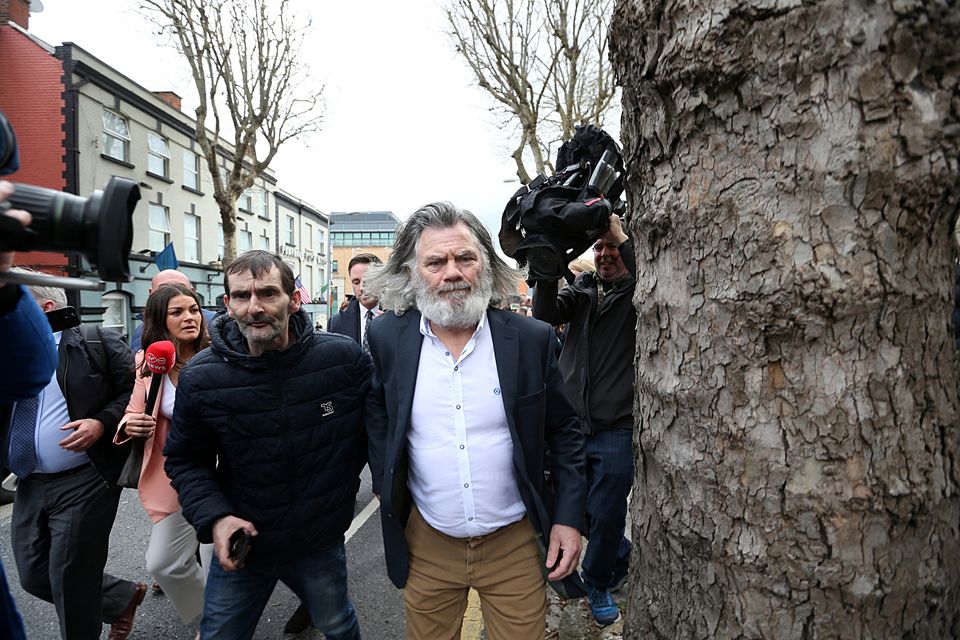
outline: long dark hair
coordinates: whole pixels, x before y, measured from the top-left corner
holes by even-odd
[[[156,289],[148,296],[143,315],[144,323],[141,342],[144,352],[152,343],[168,339],[176,345],[177,341],[169,332],[166,325],[167,311],[169,303],[172,299],[181,295],[191,297],[202,310],[200,297],[190,288],[182,284],[171,283],[162,285]],[[210,342],[206,320],[201,312],[199,336],[193,342],[194,353],[197,353],[208,346]],[[144,360],[140,369],[140,375],[144,377],[150,374]],[[186,363],[181,361],[178,352],[176,365],[181,366]]]

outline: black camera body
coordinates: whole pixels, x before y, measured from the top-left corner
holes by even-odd
[[[529,281],[554,279],[564,276],[573,279],[566,266],[592,245],[594,241],[608,229],[611,212],[624,208],[620,198],[622,191],[623,160],[619,148],[610,136],[592,124],[578,127],[574,137],[563,145],[558,153],[556,166],[561,169],[549,179],[541,175],[513,195],[504,210],[499,237],[502,250],[522,267],[526,267]]]
[[[88,198],[26,184],[14,184],[15,192],[6,202],[0,203],[0,213],[9,209],[21,209],[31,213],[32,221],[29,227],[23,228],[17,220],[0,214],[0,251],[25,251],[44,250],[81,253],[97,268],[99,277],[104,281],[125,282],[131,280],[128,259],[133,237],[132,216],[140,195],[138,184],[125,178],[112,177],[102,191],[96,191]],[[6,175],[19,169],[16,138],[7,118],[0,111],[0,175]]]

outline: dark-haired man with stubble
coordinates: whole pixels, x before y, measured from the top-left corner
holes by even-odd
[[[201,630],[204,640],[239,640],[251,638],[277,580],[282,581],[304,602],[316,627],[332,640],[361,638],[357,616],[348,596],[344,535],[352,519],[360,472],[365,463],[364,406],[372,370],[369,357],[351,340],[335,334],[315,332],[295,290],[293,273],[280,257],[262,250],[242,254],[226,269],[224,303],[228,312],[216,318],[210,330],[211,346],[190,360],[180,375],[172,428],[165,448],[167,474],[178,493],[185,518],[196,528],[200,542],[213,542],[215,555],[206,584]],[[244,538],[249,539],[249,553],[243,556]]]
[[[362,345],[367,352],[369,348],[366,338],[366,331],[373,319],[381,313],[379,306],[380,302],[378,298],[370,294],[364,287],[364,276],[371,265],[381,264],[381,259],[372,253],[361,253],[352,257],[348,264],[348,271],[354,296],[346,308],[329,319],[329,332],[346,335]]]

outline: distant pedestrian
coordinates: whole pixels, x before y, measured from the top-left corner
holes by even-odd
[[[382,271],[368,276],[366,284],[391,310],[372,323],[369,337],[376,373],[368,402],[367,421],[374,492],[380,495],[384,543],[389,577],[403,591],[408,639],[438,640],[459,638],[469,587],[478,591],[489,638],[534,640],[545,636],[546,578],[563,593],[580,596],[575,571],[580,552],[585,493],[583,435],[563,387],[555,355],[556,340],[550,325],[496,308],[498,299],[516,290],[517,274],[496,255],[488,232],[474,215],[446,203],[434,203],[414,213],[398,231],[395,249]],[[551,485],[545,483],[544,463],[551,460]]]
[[[337,334],[316,333],[295,292],[293,271],[279,256],[263,251],[249,251],[233,261],[226,271],[224,300],[228,315],[218,315],[211,328],[211,347],[190,360],[180,374],[172,428],[166,444],[166,469],[179,496],[185,518],[195,527],[202,542],[214,542],[215,555],[207,580],[201,626],[202,640],[239,640],[251,638],[277,580],[284,582],[307,606],[313,623],[330,640],[360,638],[356,613],[348,596],[344,534],[352,521],[360,473],[365,463],[364,406],[372,372],[370,359],[355,342]]]
[[[330,332],[344,334],[368,349],[365,338],[367,329],[374,318],[382,313],[379,306],[379,299],[375,296],[370,295],[364,286],[364,277],[369,267],[381,263],[381,259],[374,254],[366,253],[354,255],[348,265],[348,273],[350,277],[354,296],[353,300],[338,314],[330,318],[329,325]]]
[[[213,550],[212,544],[199,545],[195,531],[183,516],[177,494],[165,472],[163,451],[170,429],[180,371],[184,365],[210,342],[205,320],[200,310],[200,299],[192,289],[181,284],[165,284],[154,290],[148,299],[144,312],[143,349],[136,354],[136,384],[114,440],[117,445],[130,442],[132,438],[145,439],[143,460],[138,492],[142,503],[153,524],[146,554],[146,569],[156,579],[184,622],[190,623],[202,612],[204,584]],[[164,379],[151,414],[144,414],[148,392],[153,377],[145,363],[145,352],[152,344],[163,340],[170,340],[176,346],[176,363]],[[198,565],[196,557],[199,547],[204,566]]]

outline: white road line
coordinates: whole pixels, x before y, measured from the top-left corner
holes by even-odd
[[[344,543],[348,542],[353,536],[379,507],[379,501],[377,498],[373,498],[369,504],[354,518],[345,534]]]

